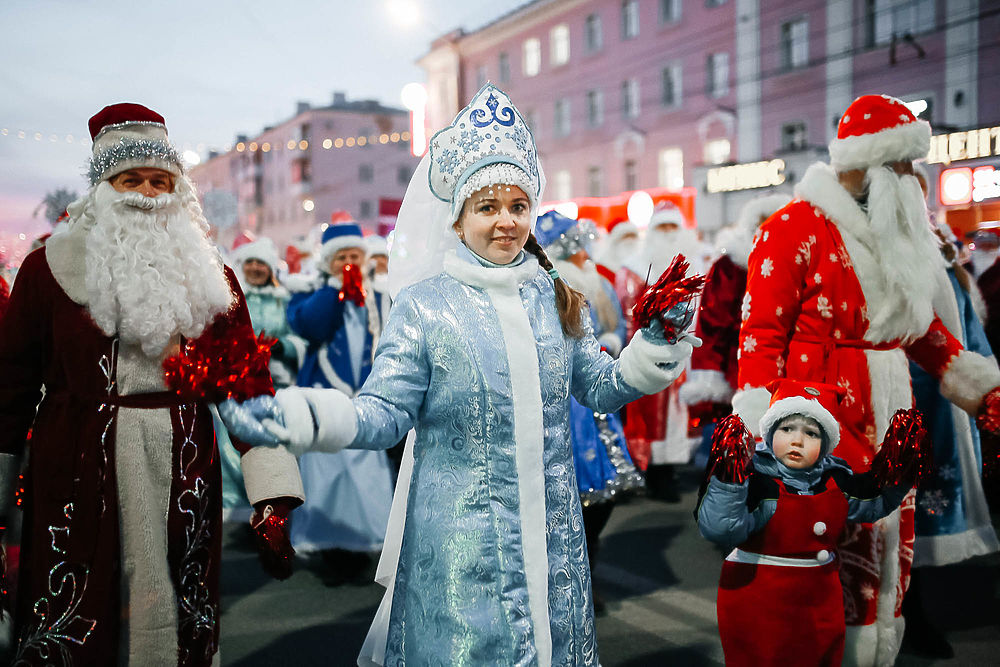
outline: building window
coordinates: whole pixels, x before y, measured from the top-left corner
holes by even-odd
[[[635,160],[627,160],[624,164],[624,190],[629,191],[638,189],[638,168]]]
[[[807,134],[805,122],[798,121],[783,124],[781,130],[781,147],[783,151],[800,151],[807,149]]]
[[[476,84],[477,88],[481,88],[487,81],[488,77],[487,69],[486,65],[479,65],[476,69]]]
[[[566,137],[570,132],[571,127],[570,122],[570,102],[569,98],[562,98],[555,101],[554,112],[554,121],[553,130],[556,137]]]
[[[564,24],[560,24],[551,29],[550,34],[550,59],[553,66],[565,64],[570,60],[570,35],[568,26]]]
[[[567,200],[572,197],[571,174],[569,170],[561,170],[555,173],[554,186],[555,184],[554,193],[555,199],[560,200]]]
[[[508,53],[504,52],[501,52],[498,57],[498,78],[501,83],[509,82],[510,78],[510,62]]]
[[[708,55],[706,63],[706,94],[710,97],[715,98],[719,98],[728,94],[729,90],[729,55],[726,51],[719,53],[712,53]]]
[[[809,60],[808,47],[808,24],[805,18],[782,23],[780,32],[781,66],[787,70],[806,66]]]
[[[658,169],[658,178],[660,186],[672,189],[681,189],[684,185],[683,160],[683,151],[679,148],[674,147],[663,149],[659,152]]]
[[[666,66],[662,70],[662,85],[661,102],[664,107],[671,108],[680,107],[682,102],[682,71],[681,64],[677,63]]]
[[[359,207],[359,219],[368,219],[372,217],[373,213],[373,206],[371,200],[361,200]]]
[[[523,72],[525,76],[532,77],[537,75],[540,71],[541,57],[540,40],[536,38],[526,39],[523,45]]]
[[[585,33],[586,51],[592,53],[601,50],[603,46],[603,39],[601,17],[597,14],[589,14],[585,20]]]
[[[632,78],[622,82],[621,91],[621,105],[623,118],[632,119],[638,117],[640,110],[640,106],[639,87],[637,79]]]
[[[358,177],[360,182],[365,183],[371,183],[374,179],[374,167],[370,164],[361,164],[359,167]]]
[[[866,0],[866,14],[867,40],[869,46],[889,43],[894,35],[901,37],[906,34],[914,35],[935,29],[935,0]]]
[[[639,13],[638,0],[623,0],[621,7],[621,32],[623,40],[628,40],[637,37],[639,33]]]
[[[603,108],[603,95],[601,91],[596,89],[587,91],[586,96],[588,123],[589,127],[597,127],[603,124],[604,117]]]
[[[659,0],[659,18],[661,24],[669,24],[678,22],[681,18],[681,0]]]
[[[705,0],[705,6],[711,8],[720,7],[726,4],[727,0]]]
[[[730,141],[726,138],[721,138],[707,141],[704,146],[704,160],[706,164],[713,165],[722,164],[728,162],[730,158],[731,146]]]
[[[537,114],[534,110],[528,110],[522,113],[522,117],[525,123],[535,136],[537,137],[540,131],[540,127],[538,123]]]
[[[397,184],[402,185],[408,185],[413,171],[411,167],[407,165],[401,165],[397,167]]]
[[[601,166],[590,166],[587,171],[587,196],[596,197],[604,195],[603,174]]]

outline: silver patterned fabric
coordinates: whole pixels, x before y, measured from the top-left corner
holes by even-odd
[[[598,659],[586,547],[569,434],[569,395],[597,411],[610,413],[641,394],[623,381],[617,362],[602,352],[591,334],[577,341],[563,336],[555,306],[552,280],[538,268],[519,284],[520,300],[535,340],[512,341],[519,346],[534,346],[537,355],[542,407],[544,493],[522,505],[516,456],[514,387],[499,313],[486,289],[464,282],[445,272],[404,289],[394,305],[369,378],[355,402],[359,430],[352,448],[381,449],[396,443],[415,426],[414,465],[389,623],[385,665],[526,665],[549,664],[536,648],[525,562],[527,536],[522,529],[522,517],[545,512],[549,628],[552,665],[598,665]],[[480,272],[508,270],[475,266]]]

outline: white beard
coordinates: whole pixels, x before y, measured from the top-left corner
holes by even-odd
[[[701,243],[693,230],[682,227],[668,232],[653,230],[649,230],[646,236],[644,254],[645,264],[651,267],[649,280],[651,284],[657,280],[677,254],[683,254],[696,272],[701,265],[702,253]]]
[[[868,169],[868,215],[875,237],[880,245],[879,254],[882,258],[885,281],[886,303],[892,303],[895,307],[869,313],[870,327],[875,332],[892,330],[891,320],[898,320],[903,310],[907,321],[917,322],[920,331],[925,331],[932,321],[934,314],[930,296],[934,294],[937,284],[935,267],[943,265],[938,238],[932,232],[922,191],[916,178],[908,175],[898,176],[886,167]]]
[[[207,228],[190,183],[181,176],[174,193],[151,198],[135,192],[118,193],[105,180],[92,191],[94,220],[86,241],[86,284],[89,313],[107,336],[118,335],[124,343],[139,344],[146,355],[158,358],[174,335],[196,338],[216,316],[229,310],[234,298],[226,279],[221,259],[206,234]]]

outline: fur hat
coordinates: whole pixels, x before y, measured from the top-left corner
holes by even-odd
[[[256,259],[267,265],[271,270],[272,274],[276,273],[277,267],[280,260],[277,249],[273,241],[269,238],[265,237],[261,237],[254,241],[244,243],[233,250],[231,254],[232,263],[237,267],[242,267],[243,263],[251,259]]]
[[[898,161],[911,161],[925,157],[929,151],[931,132],[929,123],[917,119],[902,101],[887,95],[865,95],[856,99],[847,109],[839,122],[837,137],[828,144],[832,166],[839,171],[862,169]]]
[[[322,235],[319,256],[319,269],[325,272],[333,255],[340,250],[347,248],[359,248],[366,250],[366,243],[359,225],[354,222],[342,222],[327,226]]]
[[[372,235],[365,238],[365,247],[368,258],[380,255],[388,256],[388,246],[387,239],[384,237],[376,235]]]
[[[767,388],[771,395],[771,401],[768,409],[761,418],[759,425],[761,434],[769,447],[775,429],[782,420],[793,415],[801,415],[815,420],[825,434],[823,454],[830,454],[840,441],[840,426],[834,415],[845,390],[834,385],[806,382],[788,379],[778,379],[768,384]]]
[[[120,103],[105,107],[90,119],[89,128],[93,144],[88,176],[92,185],[133,168],[160,168],[179,178],[183,172],[181,157],[174,147],[168,142],[164,119],[161,115],[141,105],[132,103]]]
[[[608,231],[608,242],[612,244],[616,243],[629,234],[638,234],[639,230],[635,224],[626,219],[609,224]]]
[[[685,224],[685,219],[683,214],[677,206],[672,201],[664,200],[657,204],[649,221],[648,228],[652,229],[658,225],[671,223],[683,227]]]

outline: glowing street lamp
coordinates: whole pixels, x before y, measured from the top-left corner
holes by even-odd
[[[423,156],[427,149],[427,139],[425,126],[427,95],[426,89],[422,84],[415,82],[407,83],[402,89],[401,94],[402,103],[410,112],[410,124],[411,154],[417,157]]]
[[[630,197],[627,204],[627,213],[629,220],[639,228],[643,229],[647,227],[652,216],[655,206],[651,196],[646,192],[641,190],[633,193]]]

